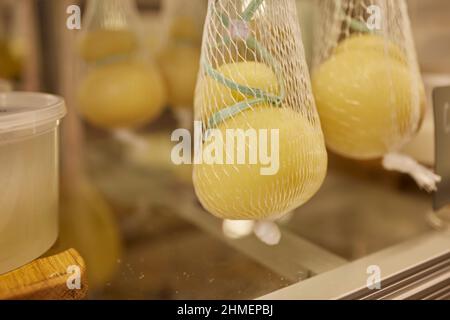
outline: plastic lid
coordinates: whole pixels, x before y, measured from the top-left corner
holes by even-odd
[[[43,93],[25,92],[6,92],[0,94],[0,134],[7,134],[13,132],[22,131],[27,132],[32,135],[41,132],[45,129],[48,130],[49,126],[55,127],[59,124],[59,120],[66,115],[66,109],[64,99],[58,96]]]

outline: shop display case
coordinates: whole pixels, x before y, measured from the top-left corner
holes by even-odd
[[[126,160],[112,164],[107,159],[119,157],[111,148],[109,156],[104,158],[94,151],[103,148],[92,144],[92,177],[118,210],[124,212],[124,237],[130,236],[130,247],[126,248],[121,268],[123,274],[118,276],[117,282],[112,281],[103,293],[110,297],[126,297],[131,290],[136,298],[146,298],[147,287],[168,282],[166,298],[183,299],[214,298],[228,299],[243,298],[315,298],[319,299],[371,297],[371,292],[363,290],[370,275],[370,266],[379,266],[386,292],[377,291],[376,297],[448,297],[448,276],[450,239],[448,232],[433,230],[426,218],[432,210],[432,198],[416,190],[412,182],[406,179],[384,175],[377,170],[366,176],[366,167],[360,176],[344,173],[337,168],[331,169],[324,185],[318,195],[306,206],[295,211],[289,219],[282,223],[282,239],[279,245],[272,247],[263,244],[254,236],[238,240],[229,239],[223,235],[221,223],[202,209],[189,185],[179,181],[177,174],[132,165]],[[111,178],[122,181],[121,185],[111,185]],[[172,192],[177,194],[176,201],[170,196]],[[442,295],[436,294],[443,287]],[[136,203],[141,205],[134,209]]]

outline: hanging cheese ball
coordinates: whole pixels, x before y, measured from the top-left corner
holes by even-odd
[[[247,62],[239,62],[226,64],[217,68],[217,72],[236,83],[248,87],[262,90],[268,93],[278,94],[279,88],[277,78],[275,74],[270,67],[263,63],[249,61]],[[199,107],[204,113],[202,116],[203,119],[207,119],[214,113],[224,108],[234,105],[239,102],[250,98],[239,91],[228,88],[211,77],[207,77],[200,82],[199,87],[198,101]]]
[[[318,191],[326,175],[327,158],[324,140],[310,87],[309,75],[304,55],[300,31],[298,27],[294,1],[250,1],[245,4],[238,0],[210,1],[204,30],[201,62],[195,97],[195,119],[201,119],[206,136],[202,144],[202,151],[197,150],[193,173],[193,182],[198,199],[206,210],[220,218],[230,220],[275,220],[306,202]],[[271,225],[269,229],[255,227],[255,234],[266,242],[277,242],[279,236],[268,240],[266,236],[276,229],[272,222],[261,226]]]
[[[86,62],[93,62],[114,56],[120,56],[129,55],[135,52],[138,47],[138,41],[134,33],[129,30],[118,30],[98,29],[85,34],[79,45],[79,54]]]
[[[161,76],[158,69],[152,64],[135,61],[121,61],[98,66],[91,71],[82,82],[79,90],[78,97],[80,113],[85,117],[87,121],[94,125],[105,129],[135,127],[146,123],[153,120],[161,114],[166,101],[166,90]]]
[[[397,45],[377,34],[359,34],[348,37],[344,40],[335,48],[334,53],[337,54],[344,53],[348,51],[355,51],[360,50],[364,52],[370,51],[370,53],[377,53],[381,55],[378,59],[383,59],[387,56],[397,61],[405,66],[413,75],[413,71],[410,68],[410,62],[405,54]],[[424,116],[426,106],[425,105],[426,101],[424,84],[422,80],[418,78],[419,93],[420,103],[422,111],[420,121],[422,121]]]
[[[327,144],[330,149],[341,155],[357,159],[372,159],[380,157],[405,143],[417,130],[423,115],[425,98],[420,80],[408,67],[401,51],[392,44],[388,44],[389,54],[385,54],[383,41],[379,41],[377,36],[368,35],[350,38],[337,47],[334,54],[314,72],[312,80],[313,91]],[[416,88],[415,95],[412,88]]]
[[[206,141],[203,146],[203,164],[194,165],[193,180],[197,196],[205,209],[218,217],[233,220],[259,220],[277,218],[308,201],[317,191],[323,182],[326,173],[327,163],[327,157],[322,135],[319,128],[310,124],[304,116],[294,110],[282,107],[278,108],[262,104],[226,120],[218,126],[222,137],[226,137],[226,129],[257,129],[267,129],[269,137],[271,129],[279,129],[279,168],[275,175],[261,175],[261,168],[268,168],[267,164],[260,163],[250,164],[248,160],[245,164],[208,164],[211,159],[211,154],[207,151],[209,143],[214,143],[214,139]],[[239,149],[236,142],[234,152],[235,160],[239,152],[245,152],[247,156],[256,148],[266,148],[270,151],[272,142],[269,138],[269,142],[255,144],[247,143],[243,150]],[[224,160],[232,155],[223,146]]]
[[[186,44],[172,44],[164,51],[159,60],[162,72],[167,84],[168,92],[168,102],[172,107],[177,108],[182,107],[192,109],[194,101],[194,94],[199,66],[200,54],[200,49],[192,45]]]

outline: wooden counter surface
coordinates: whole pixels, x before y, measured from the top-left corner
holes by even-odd
[[[86,272],[85,264],[82,258],[75,249],[70,249],[59,254],[38,259],[20,268],[0,276],[0,299],[42,299],[49,300],[62,299],[66,300],[75,299],[83,299],[86,295],[87,291]]]

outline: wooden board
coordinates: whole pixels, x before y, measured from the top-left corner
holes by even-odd
[[[75,299],[83,299],[86,295],[87,291],[86,272],[85,264],[82,258],[75,249],[70,249],[59,254],[52,256],[40,258],[20,268],[0,276],[0,299],[42,299],[49,300],[62,299],[66,300]],[[79,283],[75,278],[79,275]],[[80,284],[80,289],[76,288],[78,283]]]

